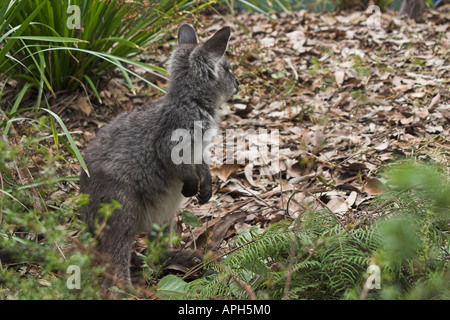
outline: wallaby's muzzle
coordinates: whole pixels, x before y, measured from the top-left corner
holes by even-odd
[[[239,81],[235,78],[234,77],[235,83],[234,94],[237,94],[239,90]]]

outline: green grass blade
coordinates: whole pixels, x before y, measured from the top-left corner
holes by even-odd
[[[257,6],[247,1],[243,0],[237,0],[240,2],[256,11],[264,15],[268,18],[272,20],[275,20],[269,14]]]
[[[10,118],[5,120],[4,119],[1,123],[0,121],[0,128],[1,128],[7,125],[9,121],[10,122],[16,121],[14,120],[16,119],[15,117],[16,115],[26,111],[34,110],[34,108],[25,108],[12,113],[9,113],[8,117]]]
[[[0,193],[1,193],[9,197],[18,203],[27,210],[27,211],[32,212],[28,207],[19,200],[16,198],[10,193],[1,189],[0,188]]]
[[[113,42],[111,43],[117,42],[121,43],[132,48],[139,49],[141,48],[134,42],[122,38],[116,37],[109,37],[107,38],[100,39],[94,42],[93,41],[93,45],[97,45],[102,43],[103,42]]]
[[[29,83],[28,83],[26,84],[25,84],[21,91],[19,93],[17,97],[11,110],[11,113],[15,113],[17,110],[21,102],[23,97],[29,88],[29,87],[33,86]],[[10,127],[10,123],[8,122],[7,121],[6,126],[3,135],[6,137],[8,135]]]
[[[13,191],[18,191],[36,187],[49,183],[48,179],[47,181],[38,181],[28,184],[21,185],[13,189],[8,189],[4,191],[8,193],[9,193]],[[73,176],[69,177],[54,177],[51,181],[51,183],[56,183],[68,181],[79,181],[79,176]]]
[[[12,39],[31,40],[38,41],[62,43],[78,43],[80,42],[89,43],[88,41],[80,39],[74,38],[65,37],[53,36],[11,36],[13,37],[8,37],[8,39]]]
[[[89,175],[88,169],[86,164],[84,160],[69,131],[62,120],[57,114],[50,110],[45,108],[41,108],[43,110],[50,114],[59,124],[62,129],[66,135],[68,141],[72,149],[73,154],[79,162],[84,171]]]
[[[93,82],[89,76],[88,75],[84,75],[84,77],[87,81],[89,85],[93,91],[96,97],[101,104],[102,102],[101,98]]]
[[[53,136],[53,140],[54,140],[56,150],[58,151],[59,146],[59,142],[58,133],[57,131],[55,122],[53,117],[50,117],[51,123],[51,128]]]
[[[59,47],[55,48],[51,48],[43,49],[40,52],[55,50],[67,50],[80,51],[88,53],[92,55],[97,56],[107,61],[116,66],[125,70],[130,74],[142,80],[151,86],[159,90],[165,94],[165,90],[164,90],[155,84],[151,82],[130,70],[122,66],[119,62],[123,62],[138,66],[144,66],[152,70],[164,70],[164,69],[143,63],[128,59],[120,57],[113,56],[109,54],[103,53],[77,48]]]
[[[121,63],[117,61],[118,60],[113,58],[112,60],[118,67],[122,73],[128,85],[133,93],[135,94],[135,89],[133,84],[127,72],[127,69],[124,68]]]

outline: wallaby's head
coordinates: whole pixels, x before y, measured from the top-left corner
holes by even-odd
[[[182,24],[178,31],[178,47],[173,51],[169,61],[170,84],[168,93],[174,94],[180,98],[188,98],[197,100],[207,104],[213,104],[211,107],[219,106],[237,93],[239,83],[235,77],[231,74],[229,61],[224,56],[226,51],[231,32],[230,27],[225,27],[216,32],[210,39],[203,44],[199,44],[196,33],[192,26],[188,24]]]

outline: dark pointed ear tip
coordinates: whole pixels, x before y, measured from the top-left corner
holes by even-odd
[[[231,34],[231,28],[227,26],[226,26],[217,31],[211,39],[216,38],[220,38],[227,41],[228,42],[230,38]]]
[[[192,27],[192,25],[188,23],[185,22],[181,24],[180,27],[180,28],[186,26]]]
[[[197,44],[198,42],[197,36],[195,30],[192,25],[187,23],[182,23],[184,24],[181,24],[178,30],[178,43],[181,44]]]
[[[224,27],[217,32],[223,32],[227,34],[229,37],[231,34],[231,27],[228,26]]]
[[[179,28],[179,31],[183,29],[190,29],[194,30],[193,26],[191,24],[187,23],[182,23]]]

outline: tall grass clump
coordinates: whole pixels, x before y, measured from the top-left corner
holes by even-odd
[[[18,0],[14,1],[0,0],[0,72],[51,91],[66,90],[73,91],[83,82],[93,87],[98,85],[98,81],[107,76],[115,69],[120,70],[130,86],[132,86],[128,73],[136,76],[126,65],[138,65],[158,74],[164,74],[164,69],[138,61],[137,56],[146,50],[151,50],[151,46],[164,38],[168,29],[188,14],[210,4],[184,0],[171,0],[152,2],[144,0],[136,1],[90,0]]]

